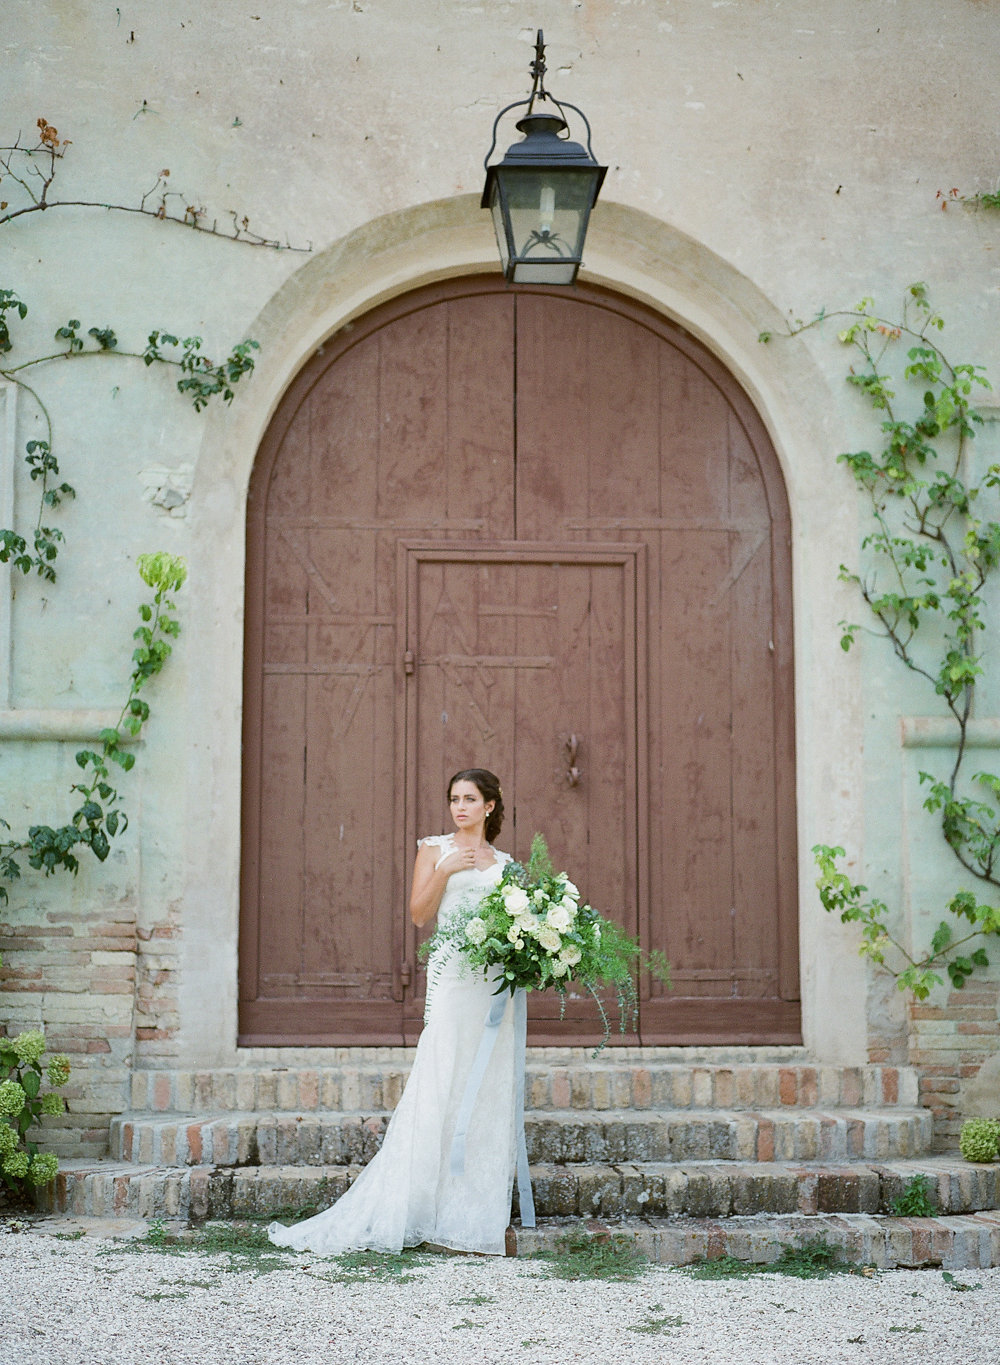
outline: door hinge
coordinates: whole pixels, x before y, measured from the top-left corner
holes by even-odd
[[[413,652],[409,650],[405,650],[403,657],[403,666],[405,675],[412,675],[415,670],[415,661]]]

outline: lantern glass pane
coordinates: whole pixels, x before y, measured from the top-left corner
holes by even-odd
[[[490,202],[490,208],[503,270],[506,276],[511,252],[505,223],[502,194],[498,182],[494,180]]]
[[[515,279],[528,280],[521,270],[531,264],[548,267],[531,279],[561,282],[557,277],[565,274],[562,265],[579,262],[594,190],[594,175],[591,171],[540,167],[500,167],[496,178],[502,181],[502,194],[506,202],[511,228],[513,254],[518,263]]]

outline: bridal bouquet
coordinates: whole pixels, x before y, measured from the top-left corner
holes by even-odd
[[[420,950],[424,957],[445,946],[460,953],[474,970],[499,969],[498,991],[557,989],[565,1007],[567,984],[577,982],[594,998],[604,1024],[604,1045],[611,1029],[598,987],[612,987],[616,992],[620,1028],[623,1033],[629,1021],[635,1026],[637,999],[634,972],[643,956],[638,941],[586,903],[566,872],[554,872],[543,835],[535,834],[528,865],[508,861],[498,883],[476,903],[469,904],[466,914],[439,928]],[[668,980],[668,967],[661,952],[645,955],[646,963],[659,978]]]

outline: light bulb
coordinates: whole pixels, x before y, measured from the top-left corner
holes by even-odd
[[[551,234],[555,210],[555,191],[553,186],[543,185],[541,189],[540,198],[539,229],[540,235],[547,236]]]

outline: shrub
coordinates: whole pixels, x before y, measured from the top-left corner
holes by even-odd
[[[66,1102],[55,1091],[69,1079],[70,1067],[68,1058],[61,1054],[51,1056],[43,1071],[45,1036],[41,1030],[30,1030],[11,1038],[0,1040],[0,1178],[9,1189],[23,1195],[33,1188],[49,1184],[58,1171],[58,1160],[53,1154],[40,1153],[30,1131],[39,1124],[43,1115],[62,1114]],[[48,1080],[51,1090],[41,1093],[43,1078]]]
[[[963,1158],[971,1162],[989,1162],[997,1160],[1000,1143],[1000,1120],[981,1118],[976,1118],[965,1121],[962,1126],[959,1143]]]

